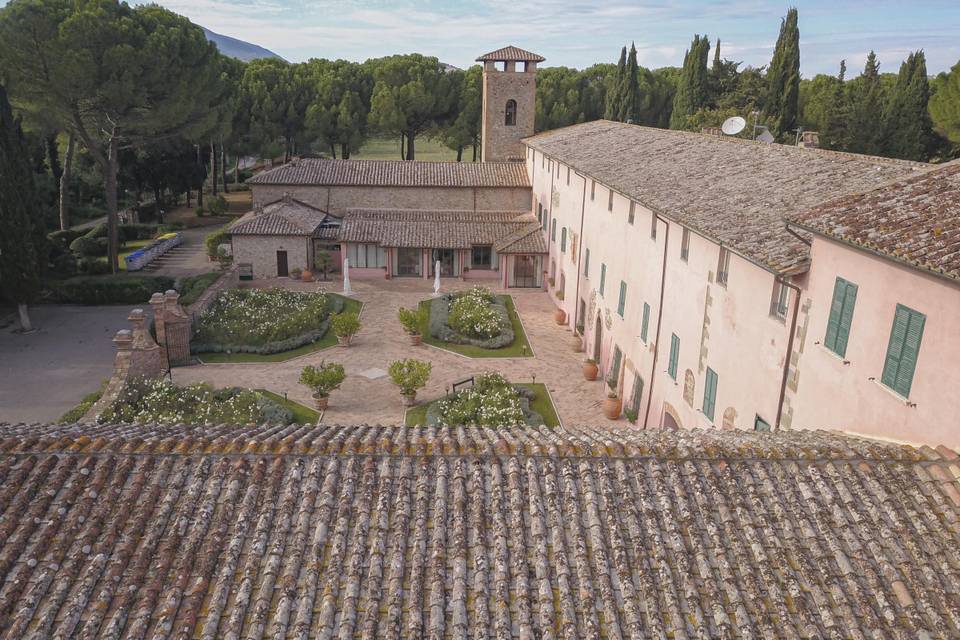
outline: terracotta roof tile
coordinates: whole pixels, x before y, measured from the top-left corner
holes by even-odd
[[[476,60],[477,62],[492,61],[519,61],[542,62],[546,59],[539,55],[519,48],[514,46],[507,46],[480,56]]]
[[[954,161],[919,174],[895,181],[873,190],[841,197],[791,217],[790,221],[805,229],[885,256],[910,266],[960,281],[960,161]]]
[[[339,234],[339,239],[344,242],[373,243],[388,247],[468,249],[474,245],[492,245],[517,230],[529,229],[534,217],[528,212],[400,210],[396,209],[376,210],[357,209],[346,212]],[[528,243],[532,248],[536,243]]]
[[[548,248],[539,224],[535,222],[526,224],[496,242],[493,248],[497,253],[506,254],[543,254],[548,253]]]
[[[809,260],[809,248],[786,230],[784,218],[844,194],[861,192],[894,179],[906,178],[922,171],[929,165],[889,159],[710,136],[695,133],[658,129],[601,120],[547,132],[525,139],[526,144],[570,166],[663,215],[697,231],[770,270],[781,273],[794,273],[806,270]]]
[[[504,162],[500,163],[486,162],[482,163],[373,160],[337,160],[302,158],[260,173],[251,178],[246,182],[257,185],[375,186],[412,187],[530,187],[524,163]]]
[[[262,209],[249,212],[228,226],[228,232],[235,235],[313,235],[321,229],[324,223],[335,221],[327,213],[306,203],[289,198],[287,198],[265,205]]]
[[[960,545],[958,483],[915,473],[945,463],[942,455],[825,432],[645,431],[586,428],[425,428],[357,426],[0,425],[0,621],[6,637],[385,637],[726,637],[755,638],[858,637],[951,638],[960,636]]]

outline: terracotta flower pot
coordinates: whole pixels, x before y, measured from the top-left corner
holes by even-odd
[[[339,345],[345,347],[350,345],[353,336],[351,335],[349,336],[339,336],[337,337]]]
[[[594,362],[585,362],[582,369],[585,380],[590,381],[596,380],[599,370],[598,365]]]
[[[306,282],[312,282],[314,279],[313,273],[310,270],[302,272],[300,277],[301,281]]]
[[[571,346],[573,347],[573,351],[577,353],[581,352],[584,350],[582,337],[580,335],[574,334],[571,340]]]
[[[562,309],[558,309],[555,311],[554,318],[557,325],[564,325],[566,322],[566,312]]]
[[[606,418],[611,420],[615,420],[619,418],[622,408],[622,400],[617,397],[607,397],[602,404],[602,410]]]
[[[416,403],[416,392],[410,394],[401,394],[402,402],[403,406],[408,407],[413,407]]]
[[[327,409],[329,401],[329,396],[320,396],[314,393],[313,398],[317,409],[322,411]]]
[[[419,334],[408,334],[409,339],[412,346],[417,346],[421,344],[422,340],[422,336]]]

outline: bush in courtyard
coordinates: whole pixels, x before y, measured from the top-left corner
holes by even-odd
[[[503,318],[494,307],[494,298],[487,289],[480,287],[476,287],[463,294],[456,295],[449,305],[448,324],[459,333],[467,337],[484,340],[496,337],[501,333],[504,325]]]
[[[432,369],[432,363],[410,358],[392,362],[388,369],[388,374],[395,385],[399,387],[401,395],[408,396],[416,395],[417,390],[424,387],[429,379]]]
[[[428,330],[431,336],[445,342],[470,345],[486,349],[496,349],[510,346],[514,341],[515,335],[507,307],[502,299],[494,296],[488,307],[498,315],[500,332],[492,338],[486,339],[476,338],[462,333],[451,325],[449,321],[452,304],[464,294],[447,294],[434,299],[431,303]]]
[[[533,393],[525,388],[513,387],[505,377],[498,373],[485,373],[476,376],[472,387],[458,392],[453,396],[442,399],[431,405],[427,415],[427,424],[493,426],[510,426],[524,424],[539,425],[544,423],[540,415],[530,410],[530,402],[533,398]]]
[[[290,424],[293,420],[293,412],[254,391],[240,388],[214,389],[210,384],[202,383],[180,387],[165,379],[136,379],[127,383],[116,400],[97,420],[102,423],[124,422],[130,423],[235,424],[239,425],[255,423]]]
[[[360,330],[361,324],[357,314],[352,312],[345,312],[337,314],[332,317],[332,326],[334,333],[337,337],[352,337]]]
[[[164,276],[122,276],[92,277],[78,277],[65,280],[53,285],[52,292],[54,301],[67,304],[97,305],[106,304],[146,304],[154,292],[161,292],[174,288],[174,279]]]
[[[310,388],[316,397],[326,397],[340,386],[345,378],[345,371],[342,364],[321,362],[321,364],[317,367],[310,365],[303,368],[299,379],[300,383]]]
[[[426,321],[426,310],[419,306],[414,309],[400,308],[398,312],[398,318],[401,325],[405,332],[411,335],[419,335],[421,332],[421,328]]]
[[[291,350],[317,341],[325,335],[330,325],[330,315],[342,311],[343,301],[339,298],[320,293],[293,292],[278,288],[268,289],[233,289],[220,293],[209,309],[200,315],[196,324],[196,334],[190,348],[195,353],[214,352],[272,354]]]

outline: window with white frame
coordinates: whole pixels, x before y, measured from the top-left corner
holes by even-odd
[[[783,282],[779,280],[775,280],[771,302],[770,315],[784,322],[787,315],[789,300],[789,287]]]
[[[351,267],[362,268],[381,268],[386,266],[386,249],[375,244],[356,244],[352,243],[348,245],[347,255]]]

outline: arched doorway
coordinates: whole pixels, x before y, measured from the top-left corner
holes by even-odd
[[[593,356],[594,361],[599,365],[601,360],[602,342],[602,321],[600,315],[598,314],[595,325],[595,332]]]

